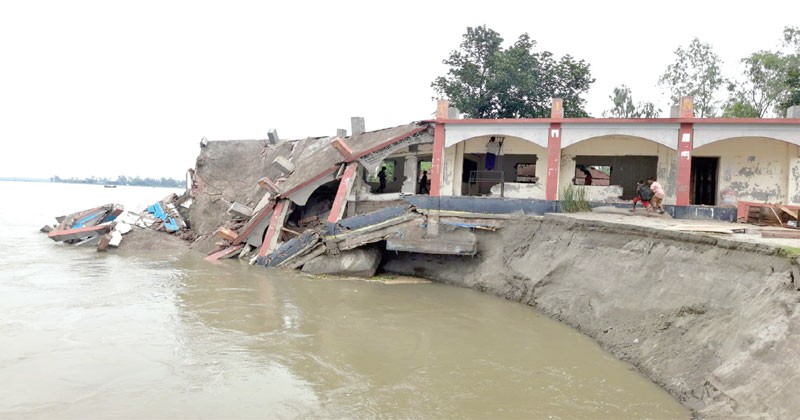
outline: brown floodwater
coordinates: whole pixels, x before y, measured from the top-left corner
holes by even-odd
[[[5,231],[0,243],[0,418],[588,418],[689,418],[687,410],[632,367],[613,358],[585,336],[542,315],[528,307],[469,290],[433,283],[386,284],[373,281],[311,279],[296,273],[262,269],[230,261],[217,265],[169,251],[124,255],[58,245],[36,231],[56,215],[114,201],[143,206],[162,198],[169,190],[128,187],[104,190],[97,186],[0,182],[0,194],[30,203],[31,210],[22,213],[17,206],[0,209]]]

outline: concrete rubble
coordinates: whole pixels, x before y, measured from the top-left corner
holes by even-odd
[[[46,225],[40,229],[41,233],[46,233],[50,239],[69,245],[78,246],[90,245],[95,246],[98,252],[103,252],[111,248],[121,247],[124,236],[136,229],[145,229],[179,235],[185,239],[192,237],[187,224],[178,208],[191,198],[187,195],[179,196],[175,194],[171,194],[158,202],[154,203],[139,213],[125,211],[121,204],[109,204],[63,216],[56,217],[57,225]]]

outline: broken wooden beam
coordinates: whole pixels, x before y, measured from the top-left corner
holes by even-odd
[[[238,245],[234,245],[212,254],[204,258],[205,261],[214,262],[220,259],[230,258],[236,255],[240,252],[244,245],[243,243]]]

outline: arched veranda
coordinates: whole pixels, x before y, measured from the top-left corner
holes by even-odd
[[[504,197],[518,198],[545,199],[544,181],[546,177],[547,148],[533,141],[521,137],[492,133],[488,133],[467,138],[447,147],[445,151],[445,164],[444,183],[446,195],[479,195],[500,196],[502,190]]]
[[[734,206],[740,201],[799,204],[800,198],[800,148],[795,144],[777,138],[753,136],[710,139],[693,150],[690,190],[690,203],[711,205]]]
[[[562,149],[559,172],[559,191],[570,185],[585,185],[588,198],[592,201],[604,201],[618,199],[632,199],[635,194],[636,182],[652,176],[659,180],[664,187],[667,194],[665,202],[674,205],[677,180],[677,155],[675,150],[660,143],[646,138],[619,134],[611,134],[577,140]],[[586,185],[590,178],[591,185]]]

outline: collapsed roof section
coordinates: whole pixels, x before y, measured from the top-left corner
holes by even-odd
[[[297,205],[305,205],[308,198],[318,187],[326,183],[340,178],[344,169],[342,164],[358,161],[369,173],[375,173],[382,160],[395,151],[414,144],[433,143],[432,130],[427,123],[412,123],[405,125],[353,135],[344,139],[337,137],[331,137],[319,139],[306,139],[296,143],[288,159],[293,166],[293,171],[284,177],[277,179],[270,179],[266,184],[271,186],[272,193],[289,199]]]
[[[383,160],[393,153],[407,151],[410,146],[433,142],[433,128],[429,123],[416,122],[369,132],[358,133],[346,138],[335,136],[282,141],[271,135],[269,140],[229,141],[203,141],[196,169],[192,175],[192,196],[196,198],[189,217],[196,234],[209,236],[206,246],[200,246],[202,252],[219,246],[213,242],[215,234],[221,227],[237,235],[230,243],[233,247],[243,243],[261,248],[261,255],[271,252],[276,245],[269,236],[269,227],[275,223],[283,227],[285,217],[275,212],[276,208],[289,208],[286,204],[305,206],[311,196],[320,186],[342,179],[343,175],[348,179],[347,187],[352,187],[355,167],[361,167],[367,172],[375,174]],[[252,216],[233,224],[229,209],[232,204],[252,210]],[[349,188],[342,192],[339,202],[346,199]]]

